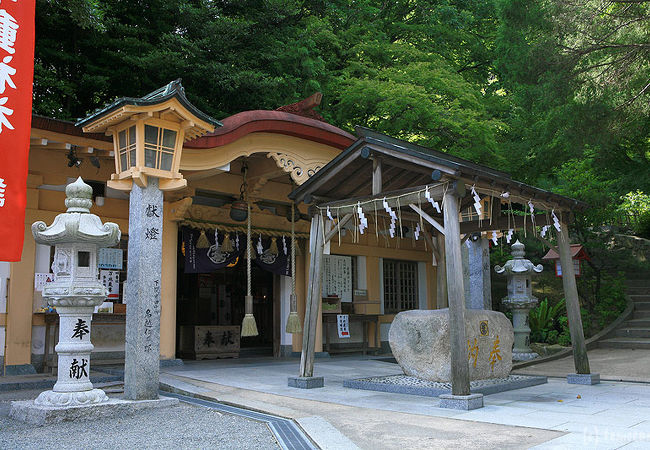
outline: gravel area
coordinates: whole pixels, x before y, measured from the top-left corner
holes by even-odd
[[[278,449],[279,447],[272,433],[266,424],[241,417],[222,413],[203,407],[182,403],[178,406],[164,409],[141,411],[131,416],[117,417],[109,422],[105,420],[91,420],[84,422],[67,422],[40,427],[36,427],[8,418],[11,401],[33,399],[39,394],[40,390],[0,392],[0,449],[83,449],[100,448],[104,449],[179,448]]]

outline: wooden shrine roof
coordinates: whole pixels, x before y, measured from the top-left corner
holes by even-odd
[[[358,139],[288,196],[295,201],[316,204],[346,199],[366,197],[372,194],[373,159],[380,159],[382,166],[382,192],[401,190],[439,183],[440,181],[461,180],[469,188],[473,186],[480,195],[498,196],[502,193],[508,192],[510,201],[525,204],[530,200],[536,205],[536,209],[552,209],[569,211],[588,207],[585,203],[538,188],[515,180],[507,173],[435,150],[410,143],[361,127],[356,127]]]

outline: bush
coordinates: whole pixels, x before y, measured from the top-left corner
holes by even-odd
[[[565,299],[561,300],[553,306],[549,306],[548,299],[544,298],[538,306],[530,311],[529,316],[529,325],[531,329],[531,334],[530,338],[532,342],[542,342],[552,344],[557,343],[559,332],[557,329],[557,321],[565,307]]]
[[[650,239],[650,212],[645,212],[647,213],[642,214],[639,219],[635,229],[635,232],[637,236],[647,239]]]

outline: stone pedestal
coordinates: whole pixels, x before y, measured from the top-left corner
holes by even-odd
[[[128,257],[126,302],[127,306],[126,322],[125,377],[124,394],[126,399],[133,400],[158,399],[159,381],[161,273],[162,253],[163,195],[158,186],[158,180],[150,176],[147,186],[143,188],[134,183],[130,196]]]
[[[525,361],[537,358],[539,355],[530,349],[530,334],[531,330],[528,321],[529,311],[535,306],[537,302],[528,303],[513,303],[508,305],[512,310],[513,317],[514,337],[514,344],[512,357],[514,361]]]
[[[108,400],[106,395],[101,389],[94,389],[89,379],[90,367],[90,354],[94,347],[90,341],[91,321],[95,304],[88,306],[56,306],[60,318],[59,335],[59,341],[55,349],[58,356],[58,377],[53,389],[41,393],[34,402],[36,405],[51,406],[76,406],[100,403]],[[99,299],[94,303],[101,304],[103,299]]]
[[[439,396],[440,402],[439,407],[442,408],[464,410],[471,410],[478,409],[483,407],[483,394],[456,395],[450,394],[443,394]]]
[[[295,388],[306,389],[320,388],[324,387],[324,377],[303,377],[297,376],[299,377],[288,377],[288,387],[293,387]]]
[[[589,385],[600,384],[600,375],[597,373],[591,373],[589,374],[571,374],[567,375],[567,383],[570,384]]]

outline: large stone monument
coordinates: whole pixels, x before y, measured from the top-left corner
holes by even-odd
[[[106,289],[98,279],[97,262],[98,247],[114,247],[119,241],[121,232],[115,223],[102,223],[98,216],[90,213],[92,188],[80,178],[66,187],[66,200],[67,212],[58,215],[50,227],[41,221],[32,224],[32,232],[36,243],[55,246],[55,251],[52,270],[55,275],[55,281],[44,286],[43,295],[49,306],[56,308],[60,321],[58,343],[55,348],[58,356],[58,377],[53,389],[41,393],[35,401],[36,405],[59,406],[85,405],[107,401],[108,397],[101,389],[94,389],[89,379],[90,367],[90,354],[93,348],[90,338],[92,316],[94,308],[106,300]]]
[[[405,374],[429,381],[446,382],[451,381],[450,330],[449,312],[447,308],[437,310],[415,310],[400,312],[392,322],[389,334],[389,342],[394,356]],[[512,358],[513,330],[512,325],[504,314],[494,311],[467,309],[465,313],[465,326],[467,339],[470,380],[479,380],[508,377],[512,367]]]
[[[532,295],[532,275],[543,271],[542,264],[536,266],[530,261],[524,258],[526,246],[517,240],[512,246],[512,253],[513,259],[507,261],[503,267],[495,266],[496,273],[503,274],[507,277],[507,285],[508,295],[501,301],[513,312],[514,338],[513,359],[518,361],[535,359],[539,355],[530,349],[530,330],[528,318],[529,311],[537,305],[538,299]]]

